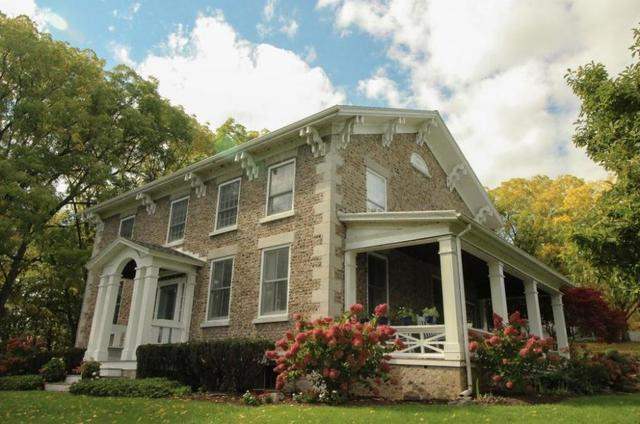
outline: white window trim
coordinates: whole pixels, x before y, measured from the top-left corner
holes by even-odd
[[[367,256],[371,255],[372,256],[376,257],[385,261],[386,265],[386,303],[390,312],[391,306],[389,302],[389,260],[388,256],[379,253],[373,252],[367,252]],[[369,279],[369,275],[368,256],[367,259],[367,265],[366,288],[366,294],[367,308],[370,309],[372,305],[369,305],[369,285],[370,287]],[[378,305],[373,305],[374,307]]]
[[[170,204],[169,217],[167,225],[166,238],[165,247],[169,247],[179,245],[183,243],[185,238],[187,221],[188,221],[188,215],[190,199],[190,195],[188,195],[172,200]],[[169,238],[172,218],[173,212],[173,205],[178,202],[185,200],[187,200],[187,207],[184,224],[185,226],[183,237],[180,239],[169,242]]]
[[[184,277],[177,277],[159,281],[157,285],[153,315],[152,324],[164,326],[170,326],[179,322],[180,322],[179,316],[181,299],[182,297],[182,292],[184,284]],[[158,310],[160,297],[160,288],[165,286],[177,284],[176,301],[174,307],[174,319],[172,320],[160,319],[156,318]]]
[[[220,257],[210,260],[210,271],[205,314],[204,321],[201,325],[201,327],[206,327],[225,326],[229,325],[230,309],[232,301],[234,276],[235,272],[235,255],[230,255],[228,256]],[[213,276],[213,269],[216,262],[224,261],[231,259],[232,261],[231,279],[229,289],[229,302],[228,315],[225,317],[220,317],[210,320],[208,319],[209,315],[209,311],[211,288]]]
[[[291,159],[285,160],[272,165],[268,167],[267,174],[267,185],[265,207],[265,217],[259,221],[260,223],[267,222],[285,218],[294,215],[295,207],[295,198],[296,176],[296,157]],[[293,173],[292,192],[292,196],[291,209],[287,211],[269,215],[268,211],[269,207],[271,172],[272,169],[289,164],[289,163],[293,163]]]
[[[236,178],[232,179],[218,185],[217,198],[214,221],[214,228],[210,235],[214,235],[224,233],[235,230],[238,228],[239,209],[242,184],[242,180],[241,176]],[[238,190],[236,223],[235,224],[220,228],[218,228],[218,218],[220,206],[220,196],[221,190],[224,186],[229,185],[234,183],[239,182]]]
[[[123,236],[121,235],[122,229],[122,225],[123,221],[130,220],[128,219],[133,219],[133,223],[132,230],[131,238],[133,238],[134,233],[135,229],[135,214],[132,214],[120,219],[119,227],[118,232],[118,236],[121,237]]]
[[[291,270],[291,263],[292,253],[291,244],[287,243],[262,249],[261,254],[260,279],[258,306],[258,313],[257,318],[252,321],[253,324],[288,321],[288,311],[291,281],[290,282]],[[285,311],[272,314],[267,314],[263,315],[261,312],[261,305],[263,285],[264,272],[265,256],[266,252],[283,248],[285,247],[289,248],[288,255],[287,282],[287,288],[286,307]]]
[[[367,207],[366,203],[369,201],[368,192],[367,187],[366,174],[368,171],[384,180],[385,197],[384,212],[388,212],[388,181],[387,177],[376,171],[370,167],[367,166],[365,170],[365,207]]]

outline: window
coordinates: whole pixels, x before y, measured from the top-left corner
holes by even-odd
[[[374,254],[367,254],[367,272],[368,276],[367,295],[367,305],[370,313],[373,313],[376,306],[383,303],[388,303],[388,262],[386,257]]]
[[[135,216],[128,216],[130,217],[123,218],[120,222],[119,235],[122,237],[131,239],[133,237],[133,233],[135,218]]]
[[[262,266],[262,277],[260,315],[269,315],[286,313],[287,309],[287,305],[289,270],[289,246],[274,248],[263,251]]]
[[[290,211],[293,209],[294,184],[295,174],[295,161],[289,161],[269,168],[267,204],[267,216]]]
[[[116,303],[113,317],[112,324],[117,325],[120,312],[122,300],[123,290],[123,282],[121,279],[118,286],[118,289],[116,299]]]
[[[171,207],[167,239],[167,243],[179,241],[184,238],[185,227],[187,216],[188,202],[189,198],[187,196],[186,198],[175,200],[171,203]]]
[[[237,222],[238,207],[240,190],[240,185],[241,179],[239,178],[219,185],[218,192],[216,220],[215,230],[217,230],[235,226]]]
[[[172,283],[159,286],[158,289],[158,296],[156,312],[156,319],[165,320],[173,320],[175,313],[178,288],[178,283]]]
[[[366,170],[366,200],[367,212],[382,212],[387,210],[387,201],[386,178],[368,168]]]
[[[227,258],[218,260],[212,262],[209,297],[207,313],[207,320],[211,321],[219,319],[226,319],[229,314],[229,309],[231,285],[233,269],[234,258]]]

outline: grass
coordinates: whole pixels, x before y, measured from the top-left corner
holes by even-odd
[[[119,398],[97,398],[60,393],[40,392],[0,392],[0,423],[154,423],[241,422],[278,423],[302,422],[306,424],[319,423],[355,423],[429,422],[483,423],[490,422],[568,423],[591,422],[600,424],[611,423],[640,423],[640,394],[609,395],[577,398],[553,404],[514,406],[454,406],[411,403],[375,406],[338,406],[274,405],[251,407],[234,404],[189,400],[162,400]]]
[[[640,342],[635,342],[615,343],[611,344],[603,343],[589,342],[583,344],[590,350],[596,352],[603,352],[609,349],[617,350],[621,353],[640,355]]]

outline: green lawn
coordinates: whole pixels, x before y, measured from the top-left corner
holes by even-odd
[[[640,355],[640,342],[635,342],[615,343],[611,344],[603,343],[588,342],[583,344],[590,350],[596,352],[604,352],[609,349],[617,350],[621,353]]]
[[[48,392],[0,392],[0,423],[149,423],[244,422],[275,423],[302,422],[306,424],[317,423],[343,423],[348,422],[379,423],[400,422],[408,424],[416,422],[497,423],[511,422],[550,423],[640,423],[640,394],[584,397],[553,404],[526,406],[460,406],[405,404],[389,406],[346,406],[342,407],[285,405],[274,405],[255,407],[199,401],[130,399],[126,398],[95,398]]]

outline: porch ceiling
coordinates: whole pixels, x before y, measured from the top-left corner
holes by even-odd
[[[339,213],[339,219],[347,228],[345,250],[366,251],[435,242],[441,237],[449,235],[461,235],[463,248],[474,254],[481,253],[481,257],[489,257],[501,261],[519,277],[532,278],[542,284],[547,290],[556,291],[564,287],[569,287],[573,285],[567,278],[527,253],[504,240],[491,230],[465,215],[453,210],[436,211],[378,212],[364,213]]]

